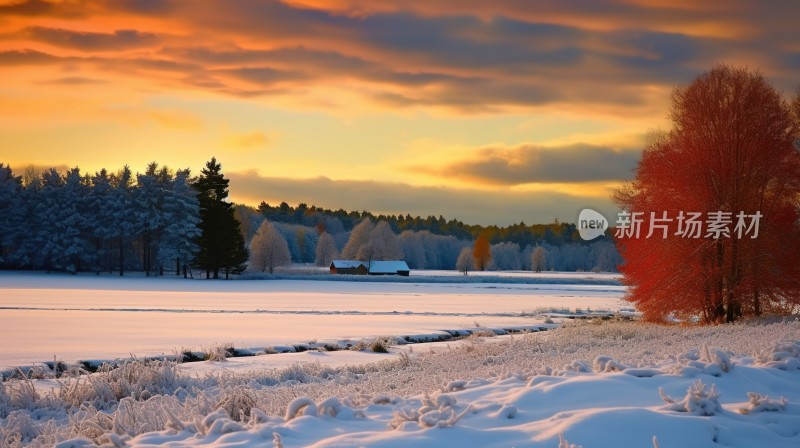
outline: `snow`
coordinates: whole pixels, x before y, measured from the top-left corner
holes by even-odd
[[[411,271],[405,261],[373,261],[369,263],[369,270],[370,274],[394,274],[400,272],[406,272]]]
[[[506,446],[661,447],[800,447],[800,320],[750,322],[714,327],[657,326],[634,322],[572,322],[545,332],[391,347],[389,354],[360,351],[307,351],[192,363],[128,362],[115,369],[73,378],[56,378],[45,366],[37,370],[35,379],[12,379],[0,383],[0,446],[154,446],[375,447]],[[497,323],[528,325],[537,322],[527,313],[541,307],[624,309],[621,287],[585,284],[316,282],[291,280],[211,282],[158,279],[0,273],[0,334],[3,338],[2,356],[15,362],[30,351],[50,361],[49,347],[74,350],[75,357],[154,350],[191,341],[190,347],[203,347],[204,341],[225,336],[224,342],[263,344],[285,338],[308,342],[312,335],[336,339],[343,333],[440,335],[445,324],[465,333]]]
[[[275,355],[180,365],[178,374],[160,376],[198,378],[177,381],[181,395],[204,383],[202,401],[184,397],[189,413],[174,400],[155,396],[142,401],[129,401],[111,413],[100,411],[94,421],[75,416],[76,431],[60,446],[117,442],[118,446],[259,446],[370,447],[511,446],[556,447],[560,440],[582,447],[646,447],[653,446],[710,447],[797,447],[800,436],[800,321],[786,323],[730,326],[718,329],[661,328],[633,323],[579,324],[545,333],[435,344],[434,350],[417,352],[404,346],[390,354],[340,352]],[[4,422],[33,434],[19,413]],[[559,364],[564,350],[573,346],[573,361]],[[410,387],[392,387],[404,374],[409,373]],[[651,353],[655,348],[675,347],[671,356]],[[267,402],[280,396],[284,405],[267,410]],[[539,368],[528,362],[536,352],[542,353]],[[272,375],[285,379],[274,386],[266,378]],[[96,388],[105,381],[100,377],[88,383]],[[710,348],[705,342],[723,345],[728,348]],[[485,365],[490,359],[498,363],[493,369]],[[595,341],[583,340],[589,334]]]
[[[334,414],[318,412],[322,406],[303,396],[290,404],[286,420],[245,425],[226,435],[221,426],[179,431],[173,430],[140,435],[130,442],[134,446],[157,444],[188,446],[234,446],[238,443],[271,446],[276,432],[285,446],[345,447],[356,446],[384,447],[407,446],[423,447],[456,446],[555,446],[560,435],[570,442],[584,446],[650,447],[655,437],[660,446],[709,447],[721,445],[747,447],[758,446],[795,447],[800,441],[800,371],[763,368],[751,358],[737,358],[731,371],[717,376],[668,373],[681,365],[676,361],[661,365],[655,377],[643,378],[622,371],[610,373],[561,371],[551,375],[500,377],[487,382],[464,382],[459,386],[412,398],[390,398],[388,402],[351,407],[343,406]],[[703,410],[677,410],[656,393],[661,389],[671,391]],[[752,406],[752,396],[761,393],[775,397],[770,406]],[[747,408],[761,411],[753,413],[741,411]],[[703,382],[714,384],[706,390]]]
[[[581,284],[421,283],[285,280],[255,281],[194,281],[171,277],[128,277],[1,272],[0,277],[0,338],[5,342],[0,354],[0,368],[58,359],[69,362],[91,359],[115,359],[121,357],[171,355],[177,350],[206,348],[226,344],[239,348],[262,348],[278,345],[390,336],[432,335],[477,326],[492,328],[510,328],[542,323],[530,315],[543,308],[619,310],[625,306],[622,286]]]

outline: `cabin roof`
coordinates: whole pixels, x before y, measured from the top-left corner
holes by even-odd
[[[361,261],[355,260],[333,260],[330,266],[339,269],[352,269],[357,268],[360,266],[365,265],[365,263]]]
[[[372,261],[370,266],[369,273],[396,273],[402,271],[408,271],[410,270],[406,262],[401,260],[397,261],[394,260],[390,261]]]

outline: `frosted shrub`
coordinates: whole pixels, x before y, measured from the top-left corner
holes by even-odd
[[[37,426],[32,419],[30,413],[21,410],[17,410],[10,413],[6,418],[2,428],[0,428],[0,446],[4,447],[17,446],[22,446],[26,445],[36,438],[40,434]]]
[[[0,419],[5,418],[10,411],[11,405],[11,398],[7,391],[7,386],[0,380]]]
[[[219,362],[224,362],[233,350],[232,345],[226,345],[224,346],[215,346],[210,348],[206,350],[205,360]]]
[[[289,421],[301,414],[304,415],[317,416],[318,412],[316,404],[310,397],[299,397],[291,402],[287,407],[284,420]]]
[[[796,341],[794,342],[783,342],[776,344],[769,348],[762,351],[757,357],[757,361],[763,366],[775,368],[782,370],[796,370],[800,369],[800,342]]]
[[[142,401],[159,394],[171,394],[182,385],[188,382],[186,378],[178,378],[177,363],[166,361],[151,361],[145,362],[129,361],[115,369],[107,368],[93,375],[74,379],[60,383],[61,387],[54,393],[57,399],[70,406],[79,406],[84,403],[91,403],[102,409],[107,405],[126,397],[131,397]]]
[[[199,433],[203,435],[212,434],[218,434],[220,435],[229,433],[242,431],[246,428],[239,423],[230,419],[229,416],[224,409],[219,409],[204,418],[197,427]]]
[[[613,372],[617,372],[625,370],[625,366],[616,361],[612,358],[608,356],[601,355],[596,357],[593,362],[592,366],[594,371],[598,373]]]
[[[251,410],[255,407],[256,403],[255,399],[250,391],[249,387],[241,385],[224,389],[218,402],[217,407],[225,410],[232,419],[241,422],[249,421],[251,414]]]
[[[558,448],[582,448],[582,446],[574,444],[572,444],[562,435],[564,434],[559,434],[559,443]]]
[[[432,428],[436,427],[440,428],[453,426],[472,409],[468,406],[460,413],[456,411],[456,399],[450,395],[445,394],[441,394],[432,398],[426,393],[418,409],[410,407],[405,407],[393,413],[393,419],[390,423],[390,428],[403,430],[409,422],[416,423],[422,428]]]
[[[381,339],[376,339],[370,346],[370,350],[375,353],[388,353],[388,347],[386,341],[385,341]]]
[[[666,394],[661,387],[659,393],[662,399],[667,403],[666,410],[681,412],[685,412],[699,416],[711,416],[722,411],[722,407],[718,400],[720,396],[716,389],[716,385],[712,384],[709,389],[698,379],[687,391],[686,395],[682,401],[678,402]]]
[[[720,350],[710,350],[708,345],[703,345],[703,356],[700,360],[706,363],[717,366],[722,372],[729,372],[733,367],[733,363],[731,362],[729,354],[726,353]]]
[[[739,409],[739,413],[746,414],[761,412],[775,412],[784,411],[788,401],[783,397],[777,400],[772,400],[767,396],[763,396],[754,392],[748,392],[749,402],[747,407]]]
[[[40,397],[34,386],[33,382],[26,378],[24,379],[16,380],[12,382],[6,383],[5,390],[7,394],[7,400],[10,405],[10,407],[18,409],[34,409]]]

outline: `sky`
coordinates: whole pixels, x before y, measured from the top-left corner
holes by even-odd
[[[581,208],[591,207],[613,215],[612,191],[631,178],[648,131],[669,128],[668,113],[672,91],[720,62],[758,69],[787,97],[800,85],[800,1],[683,0],[549,1],[420,0],[286,0],[282,1],[168,0],[120,0],[88,1],[0,0],[0,160],[20,173],[27,167],[79,167],[90,174],[104,167],[114,172],[126,164],[140,172],[152,161],[174,168],[191,168],[195,175],[212,156],[217,158],[230,182],[231,201],[253,205],[303,202],[328,208],[455,218],[474,224],[547,223],[557,219],[574,222]]]

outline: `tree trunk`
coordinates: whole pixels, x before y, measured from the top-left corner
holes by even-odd
[[[756,288],[753,295],[753,300],[754,312],[755,316],[759,316],[760,317],[762,313],[760,301],[760,292],[758,288],[756,286]]]

